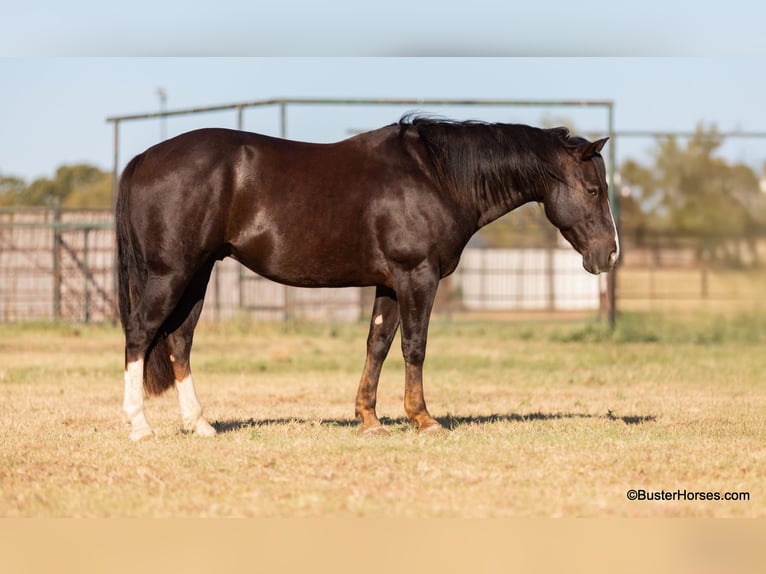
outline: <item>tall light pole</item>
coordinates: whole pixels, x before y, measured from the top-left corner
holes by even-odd
[[[159,98],[160,102],[160,112],[165,113],[167,110],[167,93],[163,87],[157,87],[156,93]],[[160,141],[164,141],[166,138],[166,116],[162,116],[160,119]]]

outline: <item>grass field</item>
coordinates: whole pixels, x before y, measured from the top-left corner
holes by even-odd
[[[147,416],[157,432],[156,440],[132,445],[121,419],[122,337],[117,328],[37,325],[0,326],[0,517],[161,517],[170,516],[315,517],[338,516],[415,517],[601,516],[632,517],[752,517],[766,514],[766,314],[747,314],[690,318],[639,314],[622,316],[614,334],[593,323],[548,321],[462,322],[434,321],[430,335],[425,388],[430,410],[449,430],[438,437],[419,437],[403,418],[403,363],[396,342],[382,375],[378,409],[391,434],[386,437],[358,437],[352,405],[364,358],[365,325],[275,325],[241,322],[199,326],[193,359],[198,394],[219,435],[211,440],[182,434],[175,392],[147,401]],[[627,490],[749,493],[749,501],[627,500]]]

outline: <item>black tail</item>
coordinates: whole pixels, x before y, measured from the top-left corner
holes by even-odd
[[[121,176],[116,205],[115,215],[118,261],[118,299],[120,319],[125,332],[134,302],[139,300],[147,280],[146,268],[140,251],[134,244],[129,224],[129,210],[128,197],[132,177],[143,156],[139,155],[129,162]],[[144,361],[144,391],[150,395],[159,395],[174,385],[174,377],[166,333],[161,329],[147,351]]]

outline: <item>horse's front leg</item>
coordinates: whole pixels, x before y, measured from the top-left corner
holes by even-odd
[[[419,432],[424,433],[438,432],[443,427],[428,413],[423,392],[423,366],[425,357],[429,319],[440,276],[429,262],[425,261],[412,270],[398,274],[395,281],[401,325],[402,350],[405,363],[405,384],[404,407],[408,418],[418,426]]]
[[[364,368],[355,401],[356,411],[356,416],[361,419],[360,434],[387,434],[376,414],[377,389],[382,366],[389,350],[399,324],[399,311],[394,291],[384,287],[377,287],[367,342],[367,353]]]

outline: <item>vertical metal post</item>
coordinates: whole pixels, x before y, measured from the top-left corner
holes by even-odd
[[[83,270],[83,276],[84,280],[83,285],[84,313],[84,321],[86,325],[90,322],[90,305],[89,282],[89,264],[88,260],[89,244],[89,236],[90,228],[86,226],[83,230],[83,258],[82,262]]]
[[[616,145],[614,129],[614,105],[611,101],[608,105],[608,134],[610,139],[609,152],[608,183],[609,197],[616,228],[619,235],[620,223],[620,216],[619,193],[615,188],[614,181],[616,154],[615,149]],[[616,297],[617,267],[607,274],[607,315],[610,329],[615,329],[616,319]]]
[[[57,198],[55,199],[53,220],[54,224],[53,231],[53,313],[55,321],[59,321],[62,317],[61,308],[62,282],[61,259],[61,247],[62,241],[60,224],[61,222],[61,213],[60,204]]]
[[[287,131],[287,104],[283,100],[280,104],[280,137],[286,138]],[[286,284],[283,288],[284,298],[284,320],[287,321],[291,318],[291,311],[290,288]]]
[[[112,213],[116,213],[116,202],[119,183],[119,120],[115,119],[113,133],[113,163],[112,186]],[[118,274],[119,264],[116,238],[116,234],[112,235],[114,243],[112,274],[113,278],[112,290],[114,298],[114,302],[118,300],[119,286],[119,279]],[[118,316],[120,314],[114,313]]]
[[[241,263],[238,269],[238,310],[241,312],[244,307],[244,300],[245,268]],[[237,109],[237,124],[236,122],[237,129],[241,131],[243,128],[243,116],[244,110],[243,106],[238,106]]]
[[[287,106],[285,102],[280,102],[280,137],[285,138],[287,133],[286,131],[287,127],[286,122],[286,110]]]
[[[161,114],[164,114],[167,110],[167,93],[164,88],[158,87],[156,92],[159,98],[160,102],[160,110]],[[160,120],[160,142],[167,140],[167,117],[166,115],[161,115]]]
[[[119,183],[118,163],[119,159],[119,120],[114,120],[113,131],[113,163],[112,186],[112,208],[115,209],[116,205],[117,192]]]

